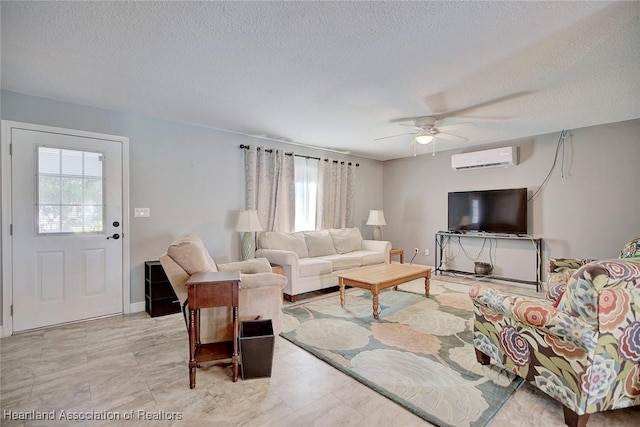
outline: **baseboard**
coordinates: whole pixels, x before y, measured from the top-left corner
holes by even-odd
[[[144,312],[146,308],[145,306],[145,302],[143,301],[144,302],[131,303],[129,307],[130,309],[130,313]],[[8,337],[12,335],[10,328],[5,326],[6,325],[0,325],[0,338]],[[81,320],[84,321],[86,320]],[[73,323],[75,322],[70,322]]]
[[[130,313],[134,313],[141,312],[145,311],[145,303],[143,300],[142,302],[132,303],[130,303]]]

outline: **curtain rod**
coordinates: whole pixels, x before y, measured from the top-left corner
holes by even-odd
[[[319,157],[308,156],[304,155],[296,154],[292,152],[285,152],[284,154],[288,156],[292,156],[310,159],[319,160],[323,160],[326,162],[331,160],[327,158],[323,159]],[[241,149],[248,149],[251,147],[248,145],[241,144],[239,147]],[[345,161],[332,160],[333,163],[336,163],[345,164]],[[266,150],[264,151],[270,153],[274,151],[271,149],[263,149]],[[263,148],[257,146],[257,150],[259,151]],[[355,166],[358,167],[360,166],[359,163],[355,163]],[[352,165],[352,163],[348,161],[348,165]]]

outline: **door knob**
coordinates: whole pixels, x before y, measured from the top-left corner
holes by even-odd
[[[107,237],[107,239],[111,239],[112,238],[116,240],[120,238],[120,235],[116,233],[115,233],[111,236]]]

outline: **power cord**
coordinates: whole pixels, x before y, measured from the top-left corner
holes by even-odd
[[[458,249],[456,253],[447,257],[447,262],[453,261],[454,259],[458,257],[461,251],[461,242],[460,237],[456,237],[458,245]]]
[[[409,263],[410,266],[417,255],[417,253],[418,252],[414,251],[414,254]]]
[[[537,194],[543,189],[550,178],[553,171],[556,165],[560,148],[562,145],[562,176],[564,179],[564,152],[565,154],[564,146],[566,136],[569,131],[562,129],[557,145],[553,163],[547,175],[538,189],[534,193],[527,201],[528,202],[534,199]]]
[[[464,248],[461,241],[459,241],[460,246],[463,252],[468,259],[475,262],[476,261],[480,258],[484,251],[487,239],[486,236],[483,240],[483,243],[478,254],[475,258],[469,256],[469,255]]]

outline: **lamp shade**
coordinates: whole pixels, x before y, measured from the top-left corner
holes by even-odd
[[[382,210],[370,210],[369,216],[366,224],[369,225],[374,225],[378,226],[382,225],[386,225],[386,220],[385,222],[384,214]]]
[[[236,231],[241,232],[250,232],[261,231],[263,230],[259,222],[256,210],[245,210],[239,212],[237,221],[236,226]]]

